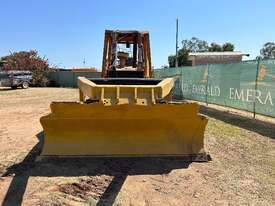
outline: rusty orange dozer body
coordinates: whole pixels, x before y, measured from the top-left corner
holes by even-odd
[[[152,78],[149,38],[148,32],[128,31],[114,31],[106,30],[105,35],[103,58],[102,78],[90,79],[79,77],[78,82],[80,98],[80,102],[52,102],[51,107],[51,113],[41,118],[41,123],[43,127],[45,136],[44,144],[41,156],[125,156],[129,157],[142,156],[181,156],[200,161],[207,161],[207,156],[204,150],[204,132],[207,122],[207,118],[198,114],[199,105],[192,103],[176,103],[171,101],[171,93],[174,83],[174,78],[158,79]]]

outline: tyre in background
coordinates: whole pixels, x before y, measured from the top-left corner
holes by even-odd
[[[22,84],[22,88],[25,89],[27,89],[29,87],[29,83],[27,82],[23,82]]]

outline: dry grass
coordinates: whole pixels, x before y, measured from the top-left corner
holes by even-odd
[[[78,99],[77,89],[53,88],[33,88],[25,90],[9,90],[0,88],[0,114],[1,118],[0,131],[0,174],[0,201],[5,205],[15,205],[22,202],[23,205],[95,205],[98,200],[101,205],[226,205],[275,205],[275,126],[272,121],[254,120],[216,108],[201,107],[201,112],[210,118],[205,135],[207,149],[213,158],[212,162],[204,163],[186,163],[176,160],[166,159],[124,160],[111,160],[107,159],[87,160],[75,159],[38,163],[34,162],[35,156],[39,153],[41,146],[38,142],[42,129],[39,123],[39,117],[49,112],[49,105],[51,101],[73,101]]]

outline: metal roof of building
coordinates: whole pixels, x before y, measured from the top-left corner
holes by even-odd
[[[240,56],[246,56],[250,54],[246,54],[239,51],[227,51],[225,52],[193,52],[189,53],[189,56],[238,56],[242,55]]]

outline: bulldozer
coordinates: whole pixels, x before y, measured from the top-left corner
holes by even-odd
[[[208,120],[205,116],[198,114],[199,107],[196,103],[172,102],[172,88],[176,79],[172,78],[159,79],[152,77],[152,70],[149,35],[148,31],[105,30],[101,78],[94,78],[78,77],[79,97],[79,102],[51,102],[51,114],[41,117],[40,121],[44,130],[44,144],[40,157],[98,157],[139,157],[180,156],[187,160],[198,161],[208,161],[208,156],[204,149],[204,131]]]

